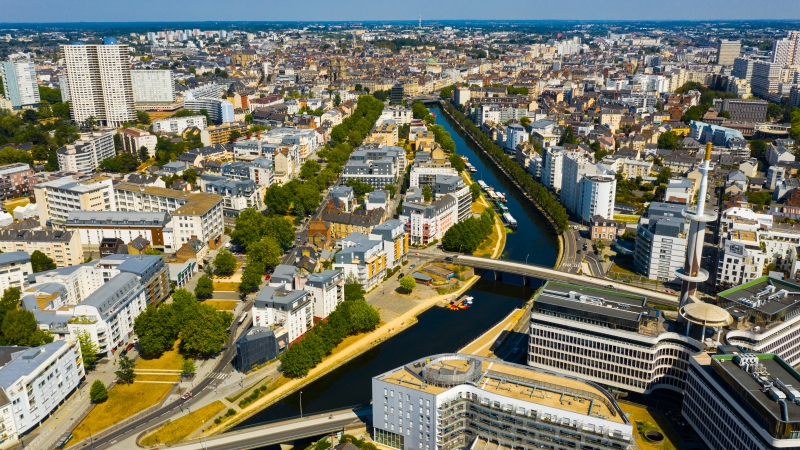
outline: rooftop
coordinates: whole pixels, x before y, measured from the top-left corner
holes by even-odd
[[[574,377],[561,375],[546,370],[513,364],[498,360],[470,355],[448,354],[418,360],[376,377],[383,381],[418,390],[435,395],[444,393],[454,387],[467,384],[479,386],[481,390],[492,394],[575,413],[589,415],[622,424],[627,424],[627,419],[611,396],[597,384]]]
[[[771,315],[775,315],[781,312],[796,309],[800,304],[800,285],[787,281],[765,276],[756,279],[750,282],[719,293],[718,296],[720,300],[719,305],[727,309],[735,307],[748,309]]]

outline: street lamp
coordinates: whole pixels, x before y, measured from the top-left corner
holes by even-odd
[[[300,391],[300,415],[301,419],[303,417],[302,408],[302,391]]]
[[[525,262],[526,266],[528,263],[528,259],[529,255],[530,254],[526,255],[526,259]]]
[[[204,420],[202,420],[201,435],[201,447],[205,450],[206,447],[205,447],[203,439],[204,437]]]
[[[85,423],[81,426],[88,428],[87,429],[89,432],[90,438],[90,442],[92,450],[94,449],[93,442],[93,438],[90,427],[88,427]]]

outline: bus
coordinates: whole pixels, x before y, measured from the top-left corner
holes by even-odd
[[[240,319],[238,323],[239,326],[241,326],[247,318],[249,313],[247,312],[245,312]]]

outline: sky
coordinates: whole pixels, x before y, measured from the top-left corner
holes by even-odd
[[[416,20],[420,13],[424,20],[554,20],[699,20],[800,19],[800,1],[796,0],[568,0],[405,0],[397,1],[375,0],[308,0],[302,1],[252,0],[0,0],[0,23],[95,22],[233,21],[357,21],[380,20]]]

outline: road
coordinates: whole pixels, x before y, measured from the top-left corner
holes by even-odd
[[[187,450],[227,450],[250,449],[276,444],[285,443],[301,438],[323,435],[340,431],[352,423],[371,417],[372,411],[371,407],[359,411],[345,410],[292,419],[270,424],[222,434],[208,438],[198,439],[186,444],[172,446],[171,448]]]
[[[98,449],[114,447],[118,442],[168,419],[173,415],[180,411],[183,405],[180,400],[167,404],[146,416],[94,441],[93,448]],[[230,371],[230,364],[235,354],[235,341],[239,334],[238,318],[235,318],[229,330],[229,338],[213,369],[210,374],[224,373]],[[208,375],[192,389],[193,396],[192,400],[198,400],[212,392],[215,385],[219,384],[221,380]],[[240,330],[244,331],[248,329],[252,319],[248,319]],[[242,311],[249,311],[253,300],[249,300]],[[191,399],[186,407],[191,407]]]

